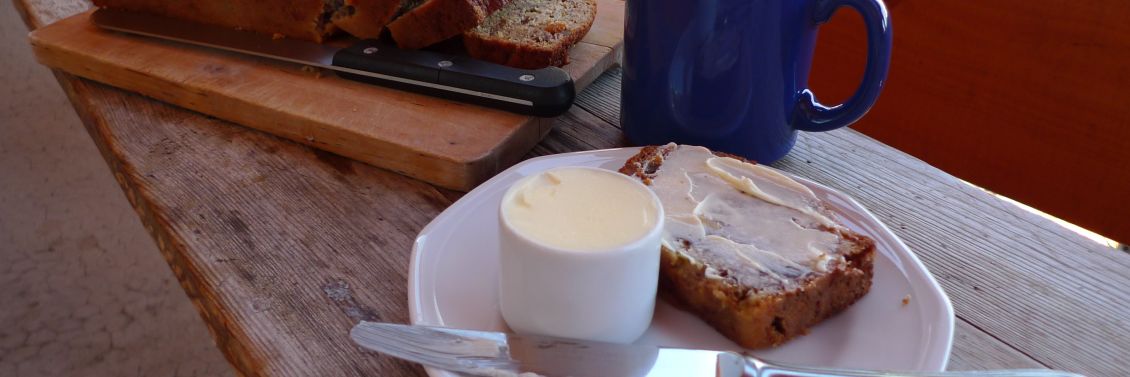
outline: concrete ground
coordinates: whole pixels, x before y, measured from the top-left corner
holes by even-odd
[[[139,221],[51,73],[35,62],[26,40],[26,28],[9,1],[0,1],[0,325],[0,376],[225,376],[235,374],[214,344],[203,323]]]

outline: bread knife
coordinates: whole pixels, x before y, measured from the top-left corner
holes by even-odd
[[[378,85],[535,116],[550,117],[562,114],[572,106],[575,93],[574,82],[568,73],[556,66],[534,70],[518,69],[464,57],[423,50],[402,50],[377,40],[363,40],[345,48],[294,39],[279,39],[263,34],[148,14],[105,8],[95,11],[91,17],[94,24],[104,29],[217,49],[328,69],[346,79]]]

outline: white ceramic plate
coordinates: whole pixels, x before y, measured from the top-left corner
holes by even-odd
[[[947,363],[952,342],[954,320],[952,306],[941,288],[913,253],[882,223],[854,200],[840,192],[801,178],[793,177],[809,187],[837,213],[840,221],[853,230],[872,237],[877,243],[873,285],[869,294],[844,312],[811,329],[811,333],[773,349],[753,351],[755,355],[766,359],[817,366],[896,370],[941,371]],[[410,316],[412,324],[499,331],[507,330],[498,308],[497,286],[498,230],[497,214],[501,198],[507,188],[520,178],[552,168],[566,166],[589,166],[615,170],[640,149],[624,148],[554,155],[527,160],[499,174],[463,197],[434,219],[419,235],[414,245],[409,276],[409,300]],[[660,300],[651,327],[637,343],[690,348],[742,350],[690,313],[679,310]],[[455,375],[428,367],[427,372],[434,377]],[[906,306],[902,301],[908,294],[911,299]]]

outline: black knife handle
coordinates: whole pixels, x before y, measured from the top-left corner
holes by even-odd
[[[351,80],[375,84],[534,116],[549,117],[561,115],[571,107],[575,94],[574,82],[568,73],[556,66],[535,70],[518,69],[464,57],[428,51],[401,50],[375,40],[364,40],[335,54],[332,61],[338,75]]]

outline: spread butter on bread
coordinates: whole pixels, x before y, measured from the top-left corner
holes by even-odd
[[[810,327],[848,307],[868,292],[871,284],[874,248],[872,240],[837,223],[834,214],[805,186],[772,169],[701,147],[669,144],[665,146],[646,147],[627,161],[620,171],[641,180],[656,192],[664,206],[666,221],[661,257],[660,278],[661,291],[689,309],[730,339],[747,348],[774,346],[807,332]]]

